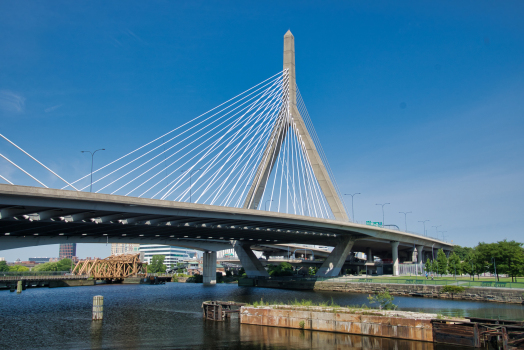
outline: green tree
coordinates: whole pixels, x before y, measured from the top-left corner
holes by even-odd
[[[57,268],[58,265],[57,262],[48,262],[46,263],[40,264],[34,267],[33,270],[34,271],[58,271]]]
[[[163,263],[165,259],[165,255],[154,255],[151,260],[151,262],[147,268],[148,273],[163,273],[166,271],[166,267]]]
[[[0,272],[7,272],[9,271],[9,267],[5,261],[0,261]]]
[[[500,251],[499,246],[495,243],[489,243],[480,242],[475,249],[476,253],[476,264],[480,271],[476,273],[479,274],[487,270],[491,273],[495,273],[496,267],[497,262],[501,261]],[[497,271],[497,281],[499,271]]]
[[[441,275],[441,276],[447,273],[448,269],[448,259],[442,249],[439,249],[438,253],[437,254],[437,263],[438,271],[437,273]]]
[[[501,272],[508,275],[512,278],[512,283],[513,281],[517,282],[517,278],[522,272],[524,264],[524,250],[521,246],[524,244],[513,241],[502,240],[504,241],[497,242],[500,252],[499,257],[501,261],[500,264],[502,269]]]
[[[453,248],[453,252],[459,257],[460,261],[464,261],[469,254],[473,252],[474,248],[468,247],[464,247],[456,245]]]
[[[461,269],[462,273],[470,275],[473,279],[474,281],[474,273],[473,262],[474,254],[472,250],[461,263]]]
[[[65,258],[55,263],[57,264],[56,269],[57,267],[56,271],[71,271],[73,267],[73,263],[71,259],[67,258]]]
[[[424,271],[429,274],[430,273],[432,272],[432,263],[430,259],[428,258],[424,267]]]
[[[28,267],[20,265],[14,265],[9,267],[9,271],[18,272],[23,272],[31,270]]]
[[[448,271],[456,276],[456,274],[460,275],[462,274],[461,269],[462,265],[459,256],[454,252],[453,251],[448,260]]]
[[[276,266],[274,265],[268,265],[268,272],[270,276],[292,276],[293,274],[293,268],[291,264],[286,262],[283,262]]]

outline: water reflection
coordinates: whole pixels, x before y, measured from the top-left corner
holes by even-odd
[[[341,349],[370,350],[380,349],[387,350],[425,350],[450,349],[459,349],[459,347],[453,347],[449,346],[441,347],[435,347],[433,343],[421,342],[374,337],[334,333],[282,328],[248,325],[240,325],[240,338],[242,342],[250,342],[253,347],[257,346],[271,348],[302,349],[312,349],[335,350]],[[462,346],[461,349],[467,349]]]
[[[0,316],[4,321],[0,329],[0,349],[154,349],[298,349],[321,348],[326,350],[343,348],[356,349],[440,349],[432,344],[399,340],[265,327],[249,325],[240,326],[238,320],[227,322],[203,321],[201,305],[204,300],[227,300],[246,302],[278,300],[286,302],[296,299],[309,299],[316,302],[332,300],[341,306],[367,303],[367,295],[331,292],[296,291],[258,288],[242,288],[235,285],[219,285],[207,288],[199,284],[170,283],[158,286],[134,285],[106,285],[88,287],[28,289],[19,295],[5,291],[0,291]],[[518,305],[399,297],[395,299],[401,309],[423,311],[444,314],[524,320],[524,306]],[[93,295],[104,295],[104,322],[91,321]]]

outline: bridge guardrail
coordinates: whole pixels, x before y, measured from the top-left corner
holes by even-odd
[[[71,272],[69,271],[18,271],[6,271],[4,272],[0,272],[0,276],[46,276],[65,275]]]
[[[74,280],[83,279],[87,279],[90,277],[86,275],[57,275],[23,276],[4,276],[0,275],[0,281],[16,281],[20,280],[29,281],[55,280],[62,280],[69,279]]]

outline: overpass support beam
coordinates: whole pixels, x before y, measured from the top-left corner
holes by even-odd
[[[370,247],[368,247],[367,250],[367,262],[369,263],[373,263],[374,261],[372,252],[372,248]]]
[[[257,258],[251,249],[249,245],[243,244],[236,240],[233,244],[234,249],[237,256],[248,277],[257,277],[261,276],[268,277],[269,275],[262,264]]]
[[[391,242],[392,247],[392,251],[393,271],[393,276],[398,276],[399,274],[399,262],[398,249],[399,243],[398,241],[396,242]]]
[[[316,276],[323,277],[329,277],[338,276],[355,242],[355,240],[350,236],[342,239],[329,255],[320,268],[316,274]]]
[[[417,262],[420,263],[424,263],[424,246],[422,245],[418,245],[416,246],[417,254]]]
[[[217,255],[216,251],[207,251],[203,253],[203,285],[216,285],[216,273],[217,259]]]

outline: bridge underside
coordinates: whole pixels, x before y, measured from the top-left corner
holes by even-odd
[[[0,250],[39,245],[65,243],[132,243],[173,245],[208,251],[231,249],[233,240],[245,247],[271,245],[271,249],[280,250],[273,245],[298,244],[320,245],[336,247],[347,241],[352,251],[360,251],[372,256],[391,257],[395,262],[403,258],[409,260],[415,246],[436,249],[450,249],[452,245],[429,238],[400,232],[341,221],[253,210],[101,194],[8,185],[0,185]],[[339,256],[337,264],[344,261],[345,257]]]

